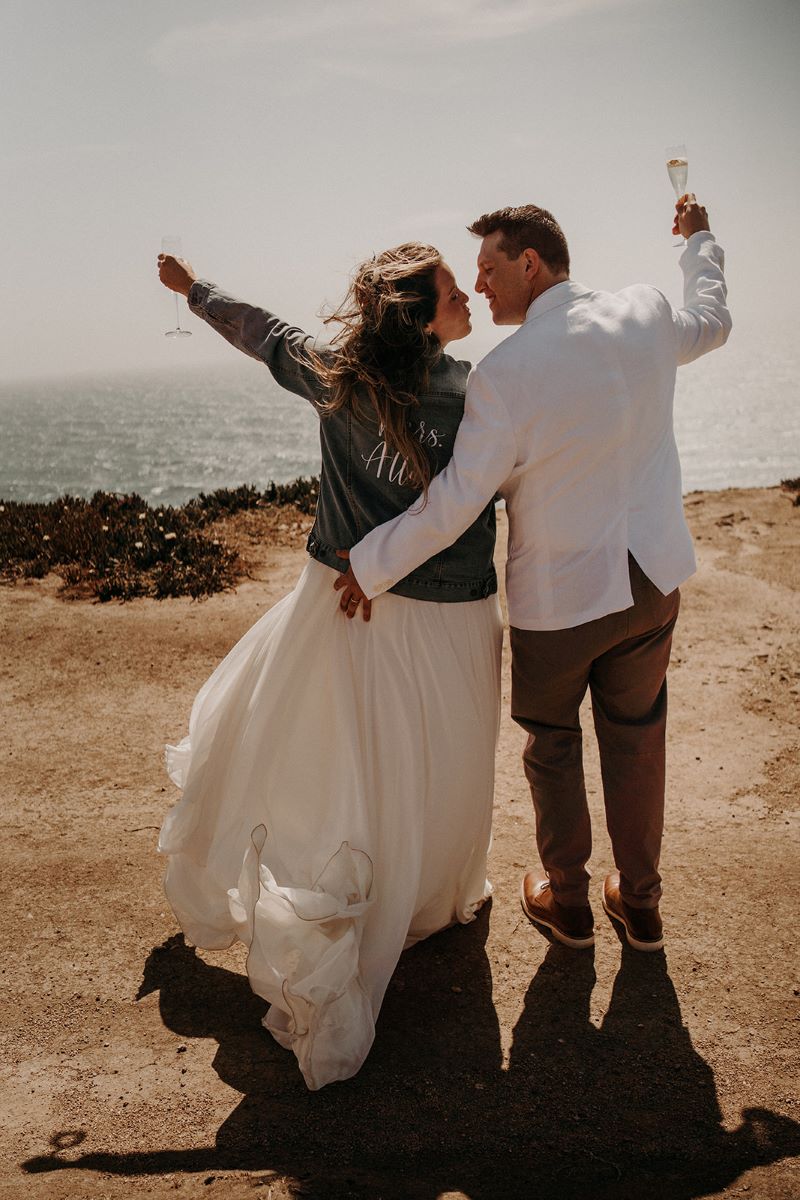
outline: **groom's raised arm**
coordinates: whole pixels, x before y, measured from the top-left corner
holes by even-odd
[[[727,339],[732,326],[731,316],[727,306],[727,289],[724,274],[724,253],[709,230],[701,230],[690,236],[680,261],[684,276],[684,307],[673,311],[673,323],[677,340],[678,364],[686,364],[723,345]]]
[[[363,592],[370,599],[390,588],[418,565],[451,545],[476,518],[512,472],[516,459],[516,441],[508,411],[483,370],[479,366],[471,374],[468,382],[464,414],[457,435],[451,460],[445,469],[431,482],[426,506],[419,499],[406,512],[375,528],[350,551],[350,564]]]

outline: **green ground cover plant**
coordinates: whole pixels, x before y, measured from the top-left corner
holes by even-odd
[[[93,596],[101,601],[149,596],[157,599],[187,595],[198,598],[232,587],[244,572],[237,553],[209,528],[216,521],[244,510],[291,505],[306,514],[314,513],[319,480],[301,478],[286,484],[271,483],[263,491],[250,484],[200,495],[180,507],[153,506],[137,494],[95,493],[89,500],[68,495],[47,503],[0,502],[0,580],[7,583],[22,578],[42,578],[53,571],[61,577],[63,589],[73,595]]]

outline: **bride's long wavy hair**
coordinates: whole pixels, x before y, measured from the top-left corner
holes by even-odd
[[[388,250],[358,265],[346,296],[340,305],[324,322],[341,326],[330,343],[333,353],[324,357],[310,350],[311,363],[327,393],[323,406],[323,416],[349,406],[357,417],[375,416],[389,447],[407,460],[407,481],[426,495],[431,476],[430,462],[410,423],[411,414],[428,382],[430,369],[442,350],[438,338],[425,329],[435,315],[438,300],[434,274],[443,261],[439,252],[431,246],[411,241]]]

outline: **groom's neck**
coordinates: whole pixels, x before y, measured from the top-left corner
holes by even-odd
[[[541,295],[556,285],[569,280],[569,275],[567,271],[558,272],[554,272],[547,270],[546,274],[540,273],[542,277],[537,276],[531,296],[531,303]]]
[[[531,288],[527,305],[525,311],[521,314],[517,323],[522,324],[528,311],[535,300],[556,285],[569,280],[569,274],[565,272],[554,272],[547,270],[538,272]]]

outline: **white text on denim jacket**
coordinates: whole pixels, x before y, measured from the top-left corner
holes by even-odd
[[[403,487],[408,473],[408,462],[397,451],[393,452],[383,437],[370,453],[362,456],[367,472],[373,470],[378,478],[385,478],[390,482]],[[436,449],[443,445],[444,435],[434,428],[428,428],[423,420],[412,433],[423,445]],[[378,433],[383,434],[383,426]]]

